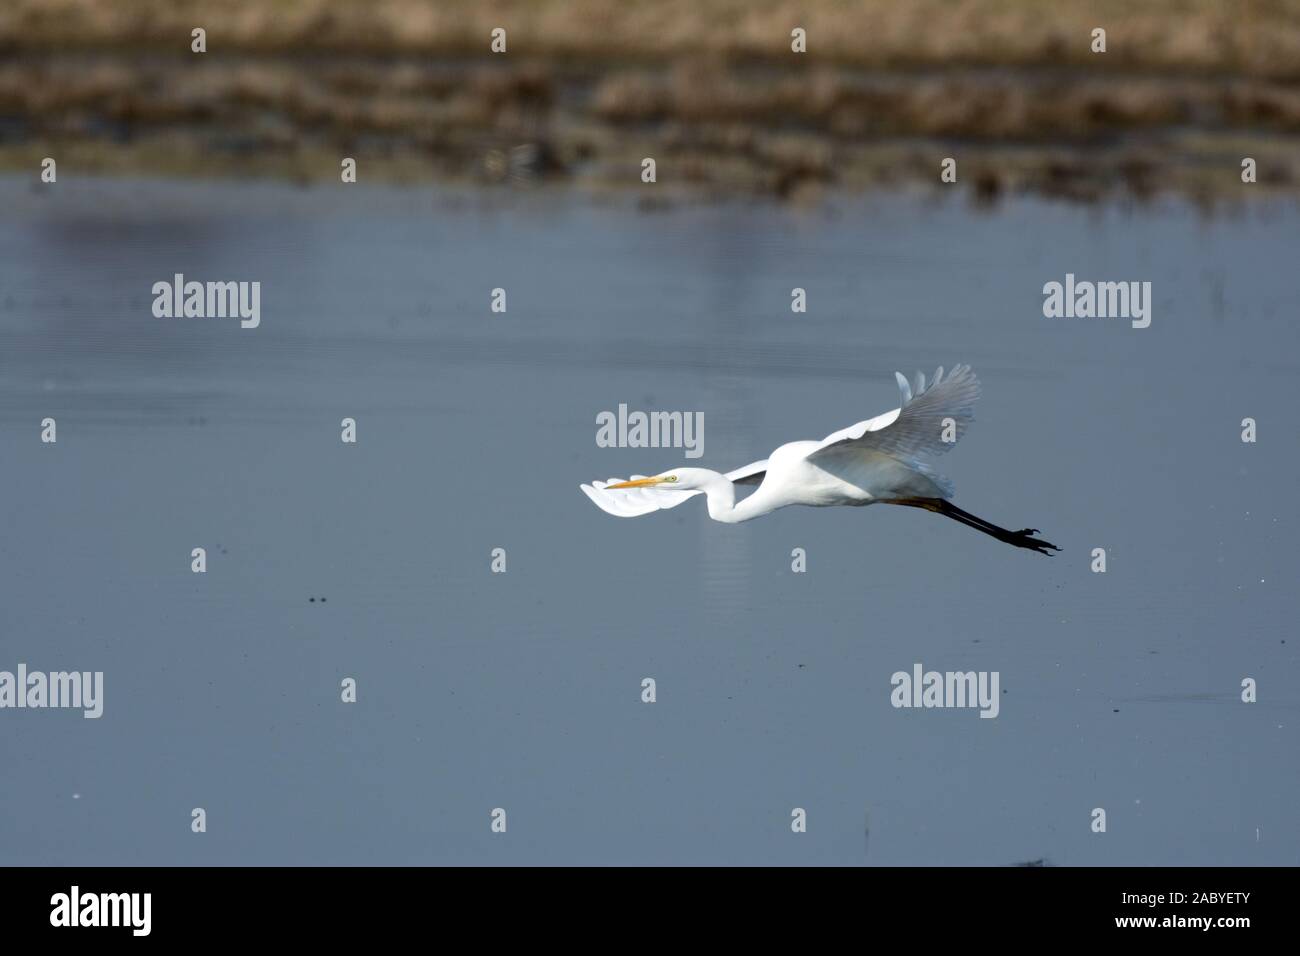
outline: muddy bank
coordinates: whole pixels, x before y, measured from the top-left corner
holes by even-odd
[[[1300,174],[1300,3],[1255,4],[1228,18],[1219,4],[1151,3],[1137,15],[1118,5],[1055,5],[1051,14],[1019,2],[813,4],[664,4],[650,30],[645,9],[606,3],[449,3],[432,10],[400,0],[372,5],[122,2],[102,9],[82,0],[38,4],[21,0],[0,16],[0,167],[32,169],[49,154],[65,169],[337,179],[341,156],[356,157],[362,177],[399,181],[437,179],[527,184],[558,181],[592,189],[642,189],[641,160],[657,160],[656,195],[766,195],[784,198],[912,184],[938,189],[941,160],[958,159],[957,187],[984,201],[1018,191],[1088,200],[1119,193],[1145,197],[1172,191],[1209,202],[1241,196],[1240,161],[1250,155],[1260,166],[1255,192],[1297,190]],[[1094,21],[1108,24],[1108,53],[1090,54],[1088,36]],[[208,22],[209,53],[189,53],[189,29]],[[809,29],[809,54],[789,52],[790,23]],[[487,34],[500,23],[508,29],[508,53],[490,54]]]
[[[0,12],[0,50],[138,49],[184,51],[193,26],[208,29],[215,51],[306,52],[443,55],[486,52],[490,31],[506,28],[512,54],[617,61],[695,57],[788,61],[792,28],[807,30],[809,57],[821,62],[871,67],[1081,65],[1094,62],[1087,42],[1093,28],[1105,27],[1110,39],[1107,62],[1116,68],[1300,79],[1300,0],[1147,0],[1139,5],[1127,0],[881,0],[661,0],[649,5],[613,0],[367,0],[113,0],[9,0]]]

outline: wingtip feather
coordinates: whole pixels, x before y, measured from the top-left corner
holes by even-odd
[[[906,377],[900,372],[895,372],[896,380],[899,386],[901,394],[901,404],[905,405],[912,400],[913,395],[911,386]]]

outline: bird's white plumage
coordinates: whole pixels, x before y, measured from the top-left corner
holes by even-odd
[[[767,458],[749,464],[725,474],[726,478],[736,484],[747,484],[756,483],[765,473],[769,464]]]
[[[635,517],[675,507],[692,497],[704,493],[699,490],[687,490],[679,491],[650,488],[635,488],[612,491],[605,490],[609,485],[642,479],[646,476],[632,475],[629,479],[615,478],[580,485],[581,489],[593,503],[607,513],[623,517]],[[750,483],[765,473],[768,463],[765,458],[725,474],[726,478],[735,483]]]
[[[952,485],[933,471],[931,459],[948,451],[973,419],[973,405],[979,394],[979,382],[969,366],[957,365],[946,375],[941,367],[929,382],[919,373],[914,387],[900,374],[896,376],[902,396],[900,407],[832,433],[822,440],[785,443],[770,456],[724,475],[702,469],[674,469],[650,480],[634,475],[629,481],[646,481],[646,486],[609,488],[625,482],[619,478],[580,487],[600,509],[618,516],[637,516],[677,506],[697,494],[707,494],[710,516],[725,522],[743,521],[788,505],[860,505],[887,498],[951,497]],[[761,477],[759,489],[739,503],[735,501],[736,484],[752,484]]]
[[[634,475],[629,479],[614,478],[580,485],[581,489],[593,503],[607,513],[622,517],[635,517],[675,507],[691,497],[703,493],[697,490],[685,491],[660,490],[652,488],[634,488],[615,491],[606,491],[607,485],[617,484],[629,480],[641,480],[644,476]]]
[[[957,365],[944,378],[944,369],[940,366],[928,387],[923,374],[918,373],[915,392],[900,373],[895,373],[903,395],[900,408],[860,422],[827,436],[808,457],[812,460],[825,451],[846,445],[857,445],[890,455],[906,463],[924,463],[927,458],[940,455],[951,449],[973,419],[973,406],[979,395],[979,382],[969,366]],[[952,441],[945,441],[946,419],[952,419]]]
[[[934,470],[932,459],[949,451],[966,430],[973,418],[973,406],[979,395],[979,382],[969,366],[957,365],[945,376],[941,366],[928,385],[923,374],[918,373],[914,390],[900,372],[895,374],[903,397],[900,408],[860,422],[829,435],[806,456],[809,463],[838,473],[858,471],[882,464],[880,456],[888,456],[929,481],[935,491],[926,491],[923,481],[905,492],[912,494],[951,497],[953,484]]]

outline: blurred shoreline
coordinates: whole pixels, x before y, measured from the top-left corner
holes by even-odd
[[[1039,5],[1020,0],[708,3],[528,2],[249,2],[14,0],[0,14],[0,169],[36,171],[44,155],[78,171],[337,181],[341,157],[355,157],[363,179],[397,182],[564,183],[595,191],[641,188],[641,160],[656,158],[655,199],[762,196],[793,200],[917,184],[938,190],[941,159],[958,159],[958,187],[982,202],[1021,193],[1088,201],[1173,193],[1207,204],[1243,197],[1240,160],[1254,157],[1260,177],[1249,193],[1300,191],[1300,0],[1231,4],[1167,0]],[[790,29],[808,30],[808,54],[790,52]],[[190,29],[206,28],[208,53],[190,53]],[[1107,28],[1107,53],[1089,52],[1091,29]],[[507,54],[489,52],[491,30],[507,29]]]

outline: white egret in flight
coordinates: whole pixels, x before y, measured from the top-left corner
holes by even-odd
[[[933,470],[931,459],[949,450],[971,422],[973,405],[979,394],[979,382],[969,366],[956,365],[946,377],[941,367],[928,385],[920,373],[914,389],[901,374],[896,374],[902,394],[901,407],[836,432],[819,441],[798,441],[779,446],[769,457],[725,474],[698,468],[676,468],[652,477],[636,476],[579,486],[600,509],[617,516],[632,517],[674,507],[697,494],[705,494],[710,518],[725,523],[743,522],[790,505],[815,506],[889,504],[925,509],[957,521],[1014,546],[1049,555],[1057,546],[1036,538],[1037,528],[1009,531],[958,508],[950,502],[952,484]],[[742,485],[759,485],[752,494],[736,502],[736,487]]]

